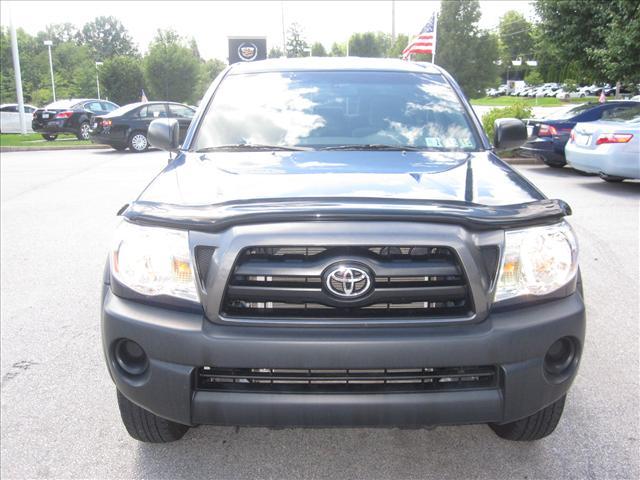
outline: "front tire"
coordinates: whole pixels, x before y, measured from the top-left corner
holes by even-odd
[[[81,123],[78,132],[76,136],[78,140],[90,140],[90,136],[89,132],[90,128],[89,123],[85,121]]]
[[[492,430],[500,437],[508,440],[517,441],[533,441],[541,439],[551,434],[555,429],[562,415],[566,397],[566,395],[537,413],[514,422],[500,425],[496,424],[489,424]]]
[[[49,134],[42,134],[42,137],[47,141],[54,141],[57,139],[58,135],[56,134],[53,135]]]
[[[137,152],[144,152],[148,147],[148,142],[147,138],[145,134],[141,132],[134,132],[131,136],[129,142],[129,147],[132,151]]]
[[[117,399],[122,421],[127,431],[131,437],[139,441],[149,443],[166,443],[176,441],[183,437],[190,427],[157,416],[133,403],[117,390]]]

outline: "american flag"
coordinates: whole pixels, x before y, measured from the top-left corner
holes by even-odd
[[[436,42],[436,25],[437,21],[435,11],[429,20],[418,35],[402,52],[403,59],[407,59],[412,54],[435,54]]]

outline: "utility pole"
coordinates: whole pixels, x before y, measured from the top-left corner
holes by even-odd
[[[396,42],[395,41],[396,37],[395,20],[395,0],[391,0],[391,10],[392,28],[391,33],[392,37],[392,41]]]
[[[281,16],[282,38],[282,53],[285,58],[287,56],[286,45],[285,23],[284,20],[284,1],[281,1]]]
[[[54,103],[56,101],[55,84],[53,68],[52,59],[52,53],[51,49],[53,42],[50,40],[46,40],[45,42],[44,40],[44,45],[48,47],[48,51],[50,70],[51,80],[53,99]]]
[[[21,133],[26,135],[26,124],[24,108],[24,104],[22,86],[21,73],[17,39],[15,28],[13,23],[11,9],[9,13],[10,30],[12,55],[15,78],[16,93],[17,99]]]
[[[99,75],[99,71],[98,67],[104,64],[101,62],[96,61],[95,64],[96,70],[96,74],[97,92],[99,101],[101,99],[100,92]]]

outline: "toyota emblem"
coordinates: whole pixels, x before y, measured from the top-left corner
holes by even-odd
[[[372,285],[371,276],[365,269],[353,266],[341,264],[329,269],[326,274],[325,281],[325,285],[328,291],[332,294],[342,298],[354,299],[362,296],[368,293]]]

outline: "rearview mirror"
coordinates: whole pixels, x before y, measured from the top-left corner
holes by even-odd
[[[148,141],[151,146],[170,152],[177,152],[179,145],[179,124],[177,120],[172,118],[164,118],[153,120],[149,126],[148,133]]]
[[[495,149],[503,151],[515,149],[523,145],[526,141],[528,136],[526,126],[521,120],[513,118],[501,118],[494,121],[494,135],[493,144]]]

